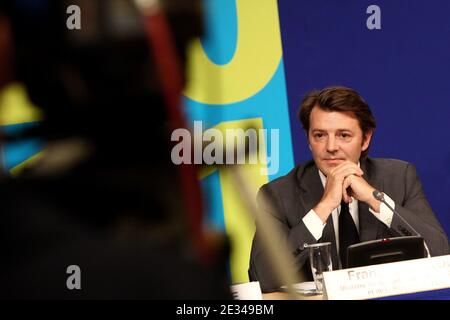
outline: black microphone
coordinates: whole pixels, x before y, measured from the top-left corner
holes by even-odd
[[[373,193],[374,198],[379,201],[383,203],[398,217],[412,230],[415,234],[423,239],[424,247],[427,253],[427,257],[430,258],[431,256],[428,248],[425,241],[418,231],[416,231],[400,214],[386,202],[385,198],[383,193],[377,190],[374,190]]]

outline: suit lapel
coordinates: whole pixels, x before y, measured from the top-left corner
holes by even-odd
[[[300,188],[300,200],[304,209],[300,216],[302,217],[314,207],[320,200],[323,194],[324,190],[319,174],[317,166],[313,162],[308,165],[306,165],[304,171],[300,172],[297,177]],[[334,228],[332,215],[330,214],[325,227],[321,238],[318,242],[332,242],[332,262],[335,269],[339,264]]]
[[[311,210],[320,200],[322,196],[324,191],[316,165],[312,162],[311,162],[305,166],[304,170],[298,173],[297,178],[300,187],[299,194],[302,205],[305,210],[302,216]]]
[[[330,214],[325,227],[323,231],[322,237],[319,242],[331,242],[332,250],[332,256],[333,270],[337,270],[339,267],[339,261],[337,247],[336,242],[337,244],[334,228],[334,226],[332,214]]]
[[[359,212],[359,227],[360,241],[363,242],[373,240],[377,238],[378,230],[380,223],[378,219],[370,212],[368,204],[362,202],[358,202]],[[375,176],[374,177],[373,173],[371,169],[370,160],[366,159],[361,161],[361,169],[363,170],[366,181],[372,186],[378,190],[383,191],[383,181]]]

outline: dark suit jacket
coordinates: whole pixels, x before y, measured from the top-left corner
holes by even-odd
[[[299,272],[303,272],[303,276],[311,279],[307,250],[303,250],[303,244],[332,241],[332,252],[333,268],[339,264],[332,214],[328,219],[321,238],[317,242],[301,219],[320,201],[324,191],[320,178],[317,167],[312,160],[296,167],[290,173],[263,186],[258,193],[258,204],[263,213],[267,215],[273,225],[279,229],[281,237],[272,239],[278,245],[287,245],[290,251],[294,254]],[[448,254],[449,250],[447,238],[424,195],[420,182],[413,165],[399,160],[368,158],[360,161],[361,167],[364,172],[364,178],[375,188],[387,194],[395,203],[395,208],[406,221],[421,234],[428,246],[432,256]],[[370,212],[367,203],[359,202],[359,229],[361,242],[383,238],[408,235],[414,235],[414,231],[394,215],[390,229]],[[281,285],[275,275],[272,266],[265,255],[265,250],[258,239],[258,221],[252,246],[250,262],[249,276],[251,281],[259,281],[263,292],[276,291]]]

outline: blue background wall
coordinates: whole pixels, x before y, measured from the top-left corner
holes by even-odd
[[[450,234],[450,38],[450,0],[386,0],[382,1],[346,0],[279,0],[279,9],[287,89],[295,162],[299,163],[310,158],[310,152],[296,115],[302,97],[308,91],[332,85],[343,85],[356,89],[368,102],[377,120],[377,129],[371,147],[370,156],[375,157],[398,158],[414,163],[421,178],[426,195],[446,232]],[[366,20],[371,15],[366,13],[367,6],[377,4],[381,10],[381,30],[369,30],[366,26]]]

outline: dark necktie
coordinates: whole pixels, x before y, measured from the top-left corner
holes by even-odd
[[[341,210],[339,216],[339,242],[340,248],[339,253],[341,258],[342,266],[343,268],[347,268],[347,249],[349,246],[360,242],[358,232],[352,217],[349,211],[348,203],[341,201]]]

